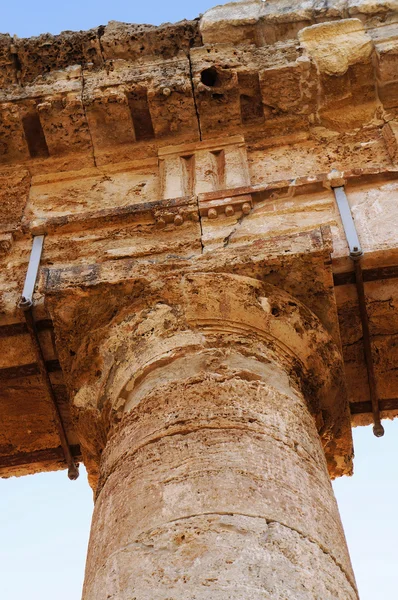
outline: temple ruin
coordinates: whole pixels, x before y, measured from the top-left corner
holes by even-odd
[[[78,477],[78,462],[84,462],[96,498],[82,600],[354,600],[359,597],[330,479],[353,473],[352,426],[373,424],[375,436],[384,434],[381,420],[398,415],[398,0],[243,0],[211,9],[196,20],[156,26],[113,23],[88,31],[21,39],[0,35],[0,476],[9,477],[67,468],[70,479]]]

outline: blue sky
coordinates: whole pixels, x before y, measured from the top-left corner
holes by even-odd
[[[198,0],[181,1],[171,0],[151,0],[151,2],[141,2],[121,0],[68,0],[64,2],[53,0],[21,0],[17,2],[8,2],[4,0],[1,4],[0,23],[0,32],[26,37],[48,32],[55,34],[65,30],[85,30],[99,25],[103,25],[112,20],[137,23],[159,24],[165,22],[174,22],[185,18],[192,19],[217,4],[226,4],[226,1]]]
[[[80,596],[92,507],[92,495],[83,472],[78,482],[69,482],[65,471],[0,481],[0,598],[7,600],[79,600]],[[397,523],[398,489],[398,422],[387,422],[385,438],[373,438],[371,428],[354,429],[356,456],[354,477],[341,479],[334,484],[362,600],[397,600],[396,577],[398,527]],[[194,17],[215,4],[210,0],[131,2],[119,0],[71,0],[62,3],[55,0],[45,0],[10,2],[3,0],[0,19],[0,32],[15,34],[21,37],[36,35],[43,32],[58,33],[62,30],[84,30],[114,20],[158,24],[162,22]]]
[[[48,473],[0,481],[0,599],[5,600],[80,600],[89,530],[93,505],[91,492],[83,468],[80,477],[75,483],[68,480],[66,472]],[[398,503],[398,464],[396,460],[398,445],[398,422],[384,422],[386,432],[384,438],[375,438],[370,427],[353,429],[356,452],[354,477],[338,479],[334,485],[360,593],[361,600],[397,600],[396,576],[398,528],[396,514]]]

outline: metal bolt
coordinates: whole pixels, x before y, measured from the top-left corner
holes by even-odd
[[[217,210],[213,208],[210,208],[208,211],[208,215],[207,215],[209,219],[216,219],[218,216]]]
[[[78,465],[74,464],[74,465],[69,466],[68,471],[68,478],[73,481],[73,480],[77,480],[79,476],[79,469]]]
[[[376,423],[373,427],[373,432],[376,437],[383,437],[384,435],[384,428],[381,423]]]

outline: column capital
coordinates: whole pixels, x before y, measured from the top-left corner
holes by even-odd
[[[87,331],[78,341],[64,332],[60,332],[64,345],[62,352],[73,400],[73,407],[78,420],[82,446],[86,454],[86,462],[95,475],[97,463],[107,439],[126,411],[135,403],[154,377],[176,377],[172,365],[184,375],[194,376],[196,371],[206,369],[206,355],[209,349],[219,351],[220,356],[233,355],[234,369],[245,370],[245,365],[239,367],[239,360],[251,360],[250,369],[260,377],[268,377],[262,371],[264,365],[271,363],[281,365],[293,386],[303,394],[314,417],[323,443],[331,477],[350,472],[352,455],[350,422],[341,353],[319,318],[300,300],[278,287],[251,277],[228,273],[197,272],[167,273],[137,290],[126,289],[123,305],[117,310],[120,289],[113,289],[101,311],[108,311],[108,320]],[[60,317],[67,318],[67,309],[61,303],[54,312],[55,322],[62,328]],[[87,310],[87,296],[80,291],[80,316]],[[73,321],[76,330],[76,311]],[[97,310],[93,302],[91,310]]]

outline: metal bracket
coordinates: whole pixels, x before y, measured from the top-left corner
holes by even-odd
[[[336,200],[338,206],[350,253],[350,257],[355,260],[362,256],[363,252],[359,240],[348,200],[345,191],[344,186],[334,187],[333,189]]]
[[[73,480],[77,479],[79,475],[79,471],[72,454],[67,438],[65,429],[46,365],[37,330],[33,314],[33,296],[38,274],[41,257],[44,241],[44,236],[35,236],[33,240],[29,263],[22,295],[18,305],[23,312],[25,320],[35,353],[37,362],[47,396],[51,404],[55,423],[58,433],[65,460],[68,466],[68,477]]]
[[[39,268],[43,248],[44,242],[44,235],[33,237],[32,247],[28,267],[21,299],[19,303],[19,307],[25,310],[33,305],[33,296]]]
[[[384,434],[384,428],[381,423],[379,401],[378,397],[376,380],[372,356],[371,337],[366,302],[361,261],[363,254],[352,215],[350,206],[345,191],[344,186],[333,187],[333,189],[343,225],[350,253],[350,257],[354,263],[355,277],[359,307],[362,328],[365,359],[367,369],[369,389],[372,407],[373,421],[373,432],[376,437],[382,437]]]

